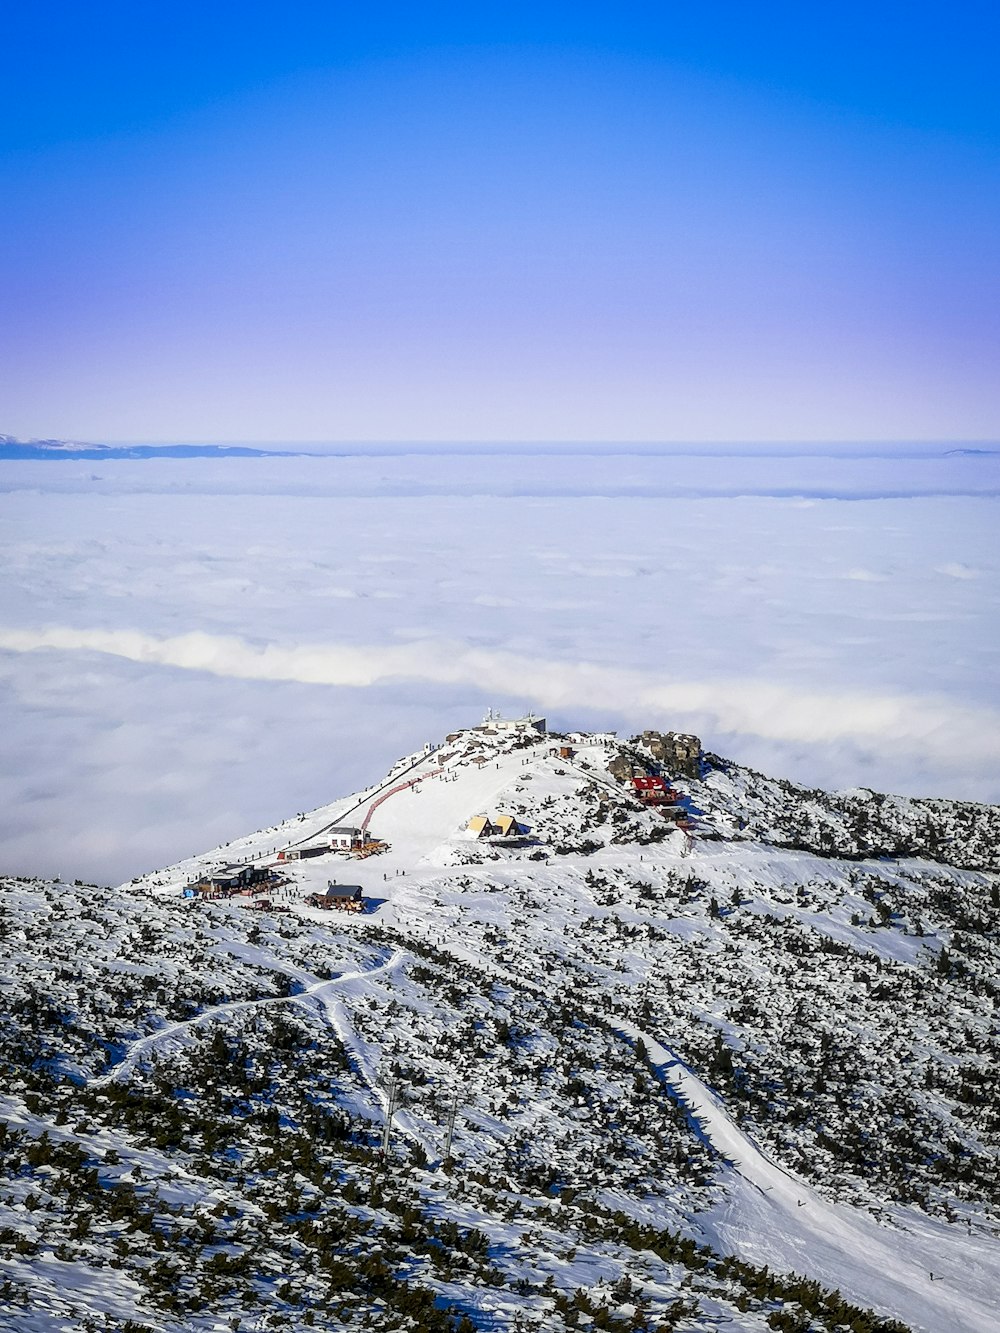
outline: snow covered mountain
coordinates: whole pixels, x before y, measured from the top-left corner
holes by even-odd
[[[693,1330],[984,1333],[1000,1325],[998,1034],[1000,887],[995,861],[1000,809],[969,804],[807,791],[705,755],[690,759],[682,737],[547,734],[535,724],[489,722],[404,759],[376,786],[117,888],[4,880],[0,1054],[6,1073],[0,1144],[0,1307],[11,1330],[343,1328]]]

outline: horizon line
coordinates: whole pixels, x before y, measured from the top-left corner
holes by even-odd
[[[722,437],[709,439],[659,438],[567,438],[479,437],[288,438],[206,437],[165,438],[52,436],[25,437],[0,433],[0,445],[17,446],[74,445],[79,447],[138,448],[185,447],[244,448],[477,448],[514,447],[523,449],[544,448],[588,448],[705,449],[739,447],[790,449],[799,448],[831,448],[846,449],[900,447],[1000,448],[1000,435],[981,437],[862,437],[846,439],[842,437],[791,438]]]

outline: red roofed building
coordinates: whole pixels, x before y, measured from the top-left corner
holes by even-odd
[[[664,778],[657,776],[633,776],[632,781],[636,795],[646,804],[655,805],[674,804],[679,800],[678,793],[668,786]]]

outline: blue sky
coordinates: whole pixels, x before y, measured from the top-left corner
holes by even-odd
[[[160,440],[569,439],[989,439],[1000,433],[1000,197],[995,59],[1000,19],[987,5],[434,6],[172,5],[12,6],[0,25],[6,104],[0,126],[0,308],[0,429],[27,436]]]

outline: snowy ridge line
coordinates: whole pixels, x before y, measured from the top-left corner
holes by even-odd
[[[241,1010],[293,1003],[306,1004],[315,998],[322,1002],[326,992],[353,982],[367,982],[375,977],[396,971],[410,955],[398,948],[389,960],[365,971],[354,971],[315,983],[302,991],[288,996],[269,996],[223,1003],[194,1016],[163,1027],[131,1044],[123,1058],[106,1073],[87,1080],[87,1086],[96,1088],[118,1081],[135,1067],[142,1057],[161,1042],[192,1027],[224,1018]]]
[[[356,812],[368,806],[374,798],[398,781],[401,776],[412,771],[444,747],[442,743],[438,743],[406,760],[382,781],[362,791],[359,798],[357,792],[347,798],[351,803],[332,817],[327,814],[329,806],[321,806],[324,822],[319,826],[300,833],[298,837],[274,848],[274,852],[300,847],[342,824]],[[174,869],[187,865],[194,874],[199,867],[221,859],[233,860],[247,864],[254,858],[247,856],[241,856],[233,850],[233,842],[215,848],[210,852],[177,862]],[[154,878],[160,871],[150,871],[118,887],[127,891],[137,884]],[[289,817],[280,827],[299,822],[293,817]],[[306,819],[317,814],[315,810],[307,812]],[[248,839],[237,839],[245,843]],[[258,834],[250,835],[251,840]]]

